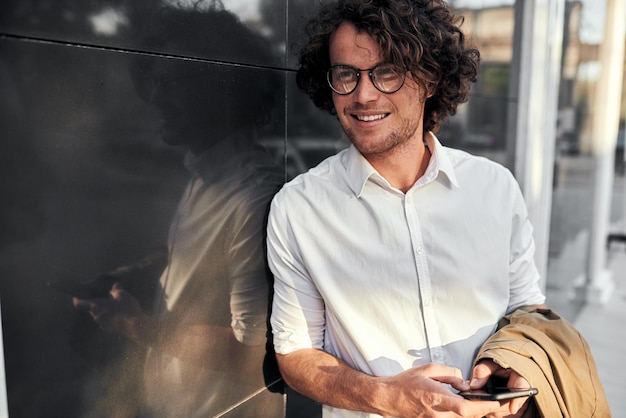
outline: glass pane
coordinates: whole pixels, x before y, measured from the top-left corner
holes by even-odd
[[[605,179],[613,184],[608,232],[623,236],[626,232],[624,204],[624,127],[626,119],[626,88],[622,93],[619,129],[615,138],[597,138],[594,131],[594,118],[601,112],[599,103],[606,103],[607,97],[599,97],[598,85],[602,68],[599,52],[604,42],[604,26],[607,1],[585,1],[566,2],[564,40],[556,149],[555,170],[550,237],[550,256],[549,273],[551,285],[547,293],[571,293],[575,286],[582,285],[589,275],[590,250],[593,220],[603,216],[593,212],[597,209],[596,188],[596,177],[603,164],[613,165],[613,178]],[[570,301],[562,306],[557,306],[571,321],[579,314],[581,306]],[[607,243],[609,250],[607,264],[611,263],[613,246],[621,244]],[[607,149],[601,144],[614,141],[614,149]],[[614,153],[613,160],[604,160],[602,154]],[[606,242],[598,242],[601,247]]]
[[[457,114],[446,123],[438,135],[443,144],[466,150],[474,154],[484,155],[503,164],[506,163],[508,119],[517,102],[509,90],[513,50],[513,34],[515,22],[515,14],[514,1],[458,0],[449,2],[456,14],[465,18],[461,27],[469,42],[481,52],[481,62],[478,81],[473,85],[472,94],[468,103],[460,105]]]

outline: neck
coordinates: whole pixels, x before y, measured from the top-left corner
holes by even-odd
[[[426,139],[421,139],[418,141],[413,141],[395,149],[392,153],[381,156],[365,156],[368,161],[389,183],[389,184],[405,193],[414,185],[416,181],[424,175],[428,166],[432,152],[426,144]]]

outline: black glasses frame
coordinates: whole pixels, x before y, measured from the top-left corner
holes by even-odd
[[[379,91],[386,94],[391,94],[396,92],[402,88],[406,79],[406,71],[402,70],[402,68],[388,63],[381,63],[369,69],[360,69],[347,65],[342,64],[333,66],[329,68],[326,74],[327,81],[331,89],[336,93],[342,95],[347,95],[352,93],[358,86],[361,78],[361,74],[366,72],[375,88]],[[344,68],[353,71],[356,75],[356,81],[353,88],[349,91],[339,91],[333,86],[332,79],[332,72],[338,68]],[[388,66],[394,70],[401,78],[401,82],[397,88],[390,90],[385,90],[379,86],[374,73],[378,68]]]

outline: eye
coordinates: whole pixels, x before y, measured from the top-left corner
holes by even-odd
[[[395,80],[401,77],[401,72],[397,67],[390,65],[383,65],[375,68],[373,72],[373,76],[377,79],[382,82]]]
[[[355,80],[356,78],[356,72],[354,69],[347,67],[338,67],[333,71],[335,79],[340,82],[351,82]]]

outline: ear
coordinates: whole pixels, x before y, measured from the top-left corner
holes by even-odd
[[[434,96],[435,92],[436,92],[437,84],[432,82],[428,84],[427,89],[427,93],[426,97],[427,99],[433,96]]]

